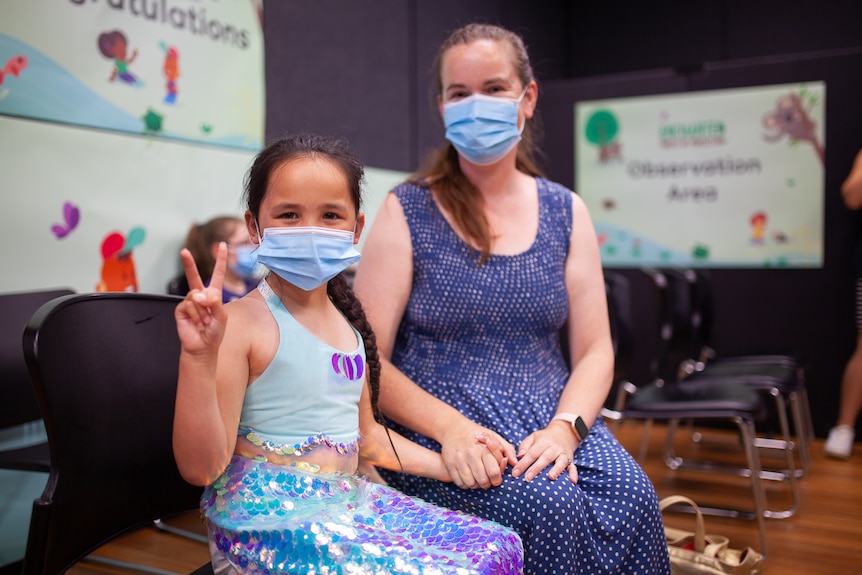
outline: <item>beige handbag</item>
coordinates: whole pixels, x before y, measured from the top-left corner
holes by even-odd
[[[679,495],[662,498],[660,505],[662,511],[674,504],[683,503],[693,507],[696,517],[696,527],[694,532],[665,527],[665,531],[670,557],[672,575],[698,575],[702,574],[717,575],[753,575],[760,572],[764,556],[750,547],[742,549],[730,549],[728,538],[720,535],[706,534],[703,515],[698,506],[690,498]]]

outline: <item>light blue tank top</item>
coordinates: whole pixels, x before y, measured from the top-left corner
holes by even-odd
[[[290,314],[264,279],[258,287],[277,323],[279,330],[279,345],[273,360],[256,381],[247,388],[239,425],[239,434],[265,450],[285,455],[300,455],[322,445],[336,449],[340,453],[357,453],[359,441],[358,404],[366,375],[365,350],[361,335],[354,327],[358,345],[352,353],[344,353],[324,343],[311,334]]]

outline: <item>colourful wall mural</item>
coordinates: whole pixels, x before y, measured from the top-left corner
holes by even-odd
[[[261,0],[5,0],[0,6],[0,114],[140,135],[255,151],[261,148],[264,137],[264,52]]]

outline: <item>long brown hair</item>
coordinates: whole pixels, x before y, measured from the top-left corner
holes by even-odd
[[[493,238],[482,204],[482,198],[474,184],[468,180],[461,170],[457,151],[450,142],[445,147],[434,151],[419,170],[410,177],[411,184],[432,185],[440,205],[450,214],[459,230],[478,245],[481,252],[479,262],[484,264],[492,250]],[[443,57],[450,48],[482,40],[491,40],[509,47],[513,65],[523,86],[535,80],[532,68],[524,42],[518,34],[499,26],[484,24],[468,24],[452,33],[442,44],[435,58],[432,70],[433,74],[432,97],[435,102],[443,93],[441,70]],[[536,114],[526,123],[516,156],[516,168],[531,176],[543,176],[535,160],[540,153],[537,143],[541,129]]]

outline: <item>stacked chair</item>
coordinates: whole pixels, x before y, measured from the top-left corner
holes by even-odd
[[[47,485],[33,506],[23,569],[24,575],[57,575],[118,535],[169,515],[198,508],[202,489],[184,482],[174,462],[171,438],[180,348],[173,311],[181,298],[165,295],[130,293],[73,294],[51,300],[36,311],[23,332],[24,355],[42,415],[50,449],[50,470]],[[196,573],[212,573],[208,560]]]
[[[755,424],[766,412],[761,393],[738,381],[714,379],[710,381],[684,385],[680,367],[687,355],[689,323],[683,308],[675,302],[668,275],[658,270],[645,270],[647,282],[657,313],[652,342],[647,342],[656,352],[650,363],[652,374],[649,381],[638,385],[625,379],[619,386],[614,408],[606,408],[605,415],[616,424],[633,420],[643,422],[646,427],[638,456],[640,462],[645,459],[649,426],[656,421],[667,422],[669,431],[665,448],[665,462],[671,469],[692,469],[706,471],[706,478],[725,467],[706,458],[695,461],[684,460],[673,452],[673,432],[680,422],[692,419],[710,424],[731,425],[738,430],[753,501],[753,510],[700,506],[704,513],[750,518],[757,522],[763,555],[767,552],[765,519],[768,515]],[[631,307],[625,289],[608,290],[612,333],[616,339],[632,334],[631,317],[623,311]],[[633,342],[617,341],[616,346],[633,346]]]
[[[680,289],[688,289],[690,305],[688,311],[691,324],[690,357],[683,366],[688,382],[698,382],[715,377],[743,382],[764,394],[773,404],[782,438],[777,440],[765,438],[759,441],[760,448],[793,451],[800,464],[791,471],[800,478],[810,465],[810,446],[814,436],[813,425],[808,398],[804,366],[798,358],[791,355],[772,354],[764,355],[718,356],[710,344],[713,311],[711,278],[707,270],[678,269],[667,272],[680,278]],[[792,470],[782,470],[785,475]],[[791,420],[793,431],[791,435]]]
[[[809,454],[810,417],[805,389],[804,369],[794,357],[781,355],[758,355],[718,358],[707,343],[711,316],[711,289],[707,273],[686,269],[670,269],[662,271],[668,282],[670,294],[684,338],[679,345],[679,352],[672,360],[679,366],[681,387],[695,387],[716,382],[742,384],[758,392],[765,401],[774,408],[762,418],[765,423],[769,415],[778,420],[778,436],[759,434],[754,443],[762,452],[783,457],[782,468],[761,469],[760,474],[763,479],[786,483],[789,487],[790,503],[781,509],[767,509],[766,516],[772,518],[786,518],[792,516],[798,508],[800,500],[798,480],[808,466]],[[694,420],[688,419],[692,439],[699,442],[705,435],[700,431],[695,431]],[[742,475],[751,474],[751,469],[744,467],[727,470]],[[787,413],[792,412],[796,435],[792,435]],[[676,426],[669,428],[672,436]],[[797,455],[801,464],[796,464]]]

